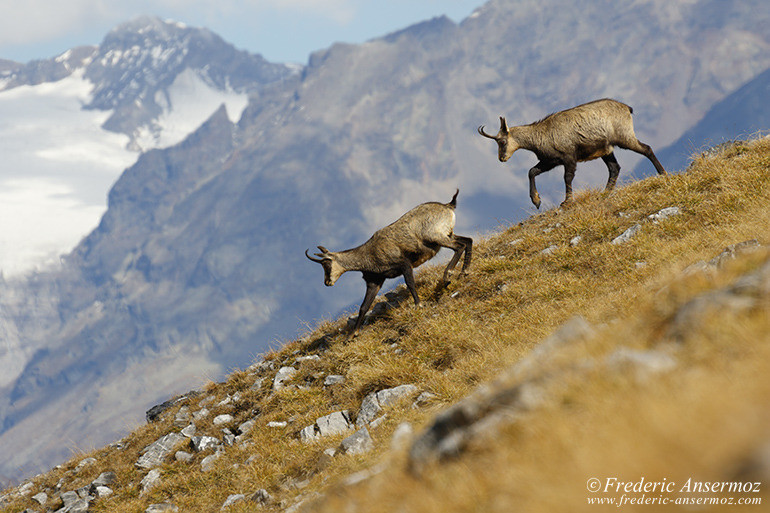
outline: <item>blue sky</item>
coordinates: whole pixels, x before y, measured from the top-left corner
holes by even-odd
[[[99,43],[107,32],[120,23],[141,15],[152,15],[210,29],[238,48],[261,54],[270,61],[306,63],[309,54],[337,42],[359,43],[439,15],[446,15],[458,23],[486,0],[178,0],[24,0],[0,0],[0,58],[21,62],[52,57],[74,46]]]

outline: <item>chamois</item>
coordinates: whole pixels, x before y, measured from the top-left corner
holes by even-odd
[[[551,114],[541,120],[528,125],[508,127],[505,118],[500,116],[500,131],[494,136],[485,132],[483,125],[478,128],[479,135],[496,140],[498,147],[498,157],[501,162],[507,161],[515,151],[521,148],[534,152],[540,161],[528,172],[530,199],[539,210],[541,201],[535,185],[535,177],[559,165],[563,165],[566,194],[563,206],[572,200],[572,184],[577,162],[592,160],[601,157],[609,169],[609,179],[606,186],[607,192],[614,188],[620,169],[613,152],[615,146],[642,154],[651,161],[660,175],[666,175],[665,171],[650,147],[637,139],[634,132],[631,106],[611,99],[601,99]]]
[[[356,336],[375,297],[386,279],[403,275],[405,283],[414,300],[415,305],[420,305],[412,270],[435,256],[442,246],[454,250],[454,254],[444,271],[443,278],[444,287],[449,283],[452,271],[464,253],[464,259],[461,274],[465,274],[471,262],[472,254],[472,238],[454,234],[456,200],[459,188],[449,203],[429,202],[419,205],[406,213],[393,223],[375,232],[370,239],[358,247],[334,253],[321,246],[317,246],[321,252],[312,257],[305,251],[307,258],[322,265],[325,273],[324,285],[332,287],[342,274],[348,271],[361,271],[366,285],[366,292],[351,336]]]

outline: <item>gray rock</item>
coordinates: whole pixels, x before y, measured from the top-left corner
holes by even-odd
[[[234,419],[233,415],[227,414],[223,414],[216,416],[213,420],[213,425],[218,426],[232,423]]]
[[[304,443],[310,443],[320,438],[315,422],[314,424],[307,426],[301,430],[299,436],[300,440]]]
[[[71,507],[77,502],[81,499],[78,494],[74,491],[69,491],[61,494],[60,497],[63,503],[65,510]]]
[[[175,427],[183,427],[187,425],[191,419],[191,415],[190,410],[188,406],[182,406],[175,416],[174,422],[173,423]]]
[[[187,463],[191,461],[193,459],[193,455],[191,453],[184,451],[177,451],[175,454],[175,460],[179,462]]]
[[[343,383],[345,379],[344,376],[340,375],[328,375],[324,380],[324,386],[331,386]]]
[[[345,454],[359,454],[367,452],[373,447],[373,442],[369,433],[366,427],[363,427],[351,435],[341,441],[338,451]]]
[[[577,246],[582,240],[582,236],[578,235],[574,237],[569,241],[569,245],[572,247]]]
[[[106,486],[111,484],[115,482],[117,478],[116,473],[111,471],[107,471],[101,473],[90,485],[95,487],[102,486]]]
[[[282,389],[285,385],[283,383],[291,378],[297,371],[294,367],[284,366],[279,369],[273,381],[273,389],[278,390]]]
[[[276,428],[284,428],[289,424],[285,421],[271,421],[267,423],[267,427]]]
[[[104,486],[100,485],[95,488],[95,492],[94,495],[98,498],[104,498],[109,496],[113,494],[114,493],[112,489],[106,486]]]
[[[221,456],[223,452],[217,452],[213,454],[205,457],[201,462],[201,469],[203,472],[207,472],[211,470],[216,462]]]
[[[679,207],[674,206],[661,209],[661,210],[656,213],[649,215],[647,218],[655,224],[668,218],[677,215],[681,213]]]
[[[255,425],[256,424],[256,420],[252,419],[245,422],[244,422],[238,426],[238,432],[242,435],[243,435],[251,431]]]
[[[174,450],[175,446],[182,442],[186,438],[182,435],[177,433],[170,433],[165,435],[145,448],[142,455],[135,465],[140,468],[150,469],[158,466],[162,464],[164,459]]]
[[[180,433],[184,436],[188,438],[192,438],[195,434],[197,429],[195,423],[191,423],[188,425],[183,429],[182,429]]]
[[[342,433],[352,428],[349,418],[348,411],[344,410],[345,411],[340,411],[321,417],[316,420],[316,425],[320,436],[328,436]]]
[[[147,507],[144,513],[166,513],[170,512],[174,513],[179,511],[177,506],[169,503],[161,503],[157,504],[153,504]]]
[[[210,413],[208,409],[204,407],[200,410],[194,413],[193,413],[192,417],[194,421],[199,421],[203,419],[209,415]]]
[[[365,426],[375,418],[383,408],[392,404],[405,397],[415,393],[419,390],[415,385],[407,384],[391,388],[382,390],[368,394],[363,400],[357,417],[356,426],[361,427]]]
[[[140,484],[142,489],[142,495],[148,491],[153,487],[158,485],[161,481],[161,474],[159,469],[153,469],[141,480]]]
[[[48,495],[44,492],[40,492],[32,496],[32,500],[34,500],[40,504],[41,506],[45,506],[48,500]]]
[[[270,494],[264,489],[259,489],[248,499],[251,501],[261,505],[266,505],[272,502],[272,498]]]
[[[27,482],[22,485],[18,490],[18,494],[22,496],[27,496],[31,494],[34,489],[35,484],[31,482]]]
[[[636,235],[641,228],[641,224],[637,223],[626,230],[623,233],[612,240],[611,243],[615,245],[622,244],[627,242]]]
[[[227,509],[234,504],[245,501],[245,494],[232,494],[234,495],[229,495],[225,502],[222,504],[221,510]]]
[[[88,466],[90,466],[96,463],[97,461],[96,459],[92,457],[88,457],[80,461],[74,470],[76,474],[77,473],[78,473],[83,469]]]
[[[438,399],[437,395],[430,392],[425,391],[420,394],[415,400],[411,406],[416,409],[424,407]]]
[[[540,255],[550,255],[555,252],[558,248],[558,246],[556,245],[552,245],[544,249],[539,252]]]
[[[220,440],[214,437],[208,436],[195,436],[191,438],[191,446],[196,452],[200,452],[208,450],[216,450],[220,445]]]

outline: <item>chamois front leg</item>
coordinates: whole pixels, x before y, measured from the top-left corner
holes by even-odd
[[[560,205],[562,208],[572,202],[572,181],[573,181],[576,169],[576,161],[564,161],[564,169],[565,193],[565,197],[564,201]]]
[[[528,171],[530,197],[533,204],[539,209],[541,204],[541,200],[535,184],[535,177],[543,173],[548,171],[557,165],[557,162],[551,161],[541,160],[533,167]]]
[[[613,152],[612,152],[602,157],[602,159],[608,167],[609,176],[605,191],[611,191],[615,187],[617,179],[619,175],[620,170],[620,166]]]
[[[366,281],[366,292],[362,303],[359,310],[359,314],[353,330],[351,334],[351,338],[357,336],[360,328],[363,323],[366,314],[369,310],[377,294],[381,288],[384,282],[384,278],[376,277],[370,277],[364,276],[364,280]]]

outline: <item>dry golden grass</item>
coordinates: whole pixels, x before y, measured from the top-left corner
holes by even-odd
[[[218,511],[228,495],[267,489],[277,501],[264,509],[277,511],[301,500],[324,494],[308,504],[308,511],[436,512],[467,511],[579,511],[601,507],[587,504],[586,480],[592,477],[675,481],[731,479],[750,468],[750,455],[767,441],[770,416],[770,325],[768,304],[736,314],[717,310],[690,326],[675,344],[676,370],[642,381],[631,373],[595,371],[563,374],[555,400],[490,439],[473,444],[461,458],[430,467],[419,479],[407,472],[405,450],[390,451],[390,436],[401,421],[408,421],[419,431],[437,413],[527,354],[535,344],[572,316],[581,315],[599,329],[595,338],[562,354],[560,361],[602,358],[621,346],[646,350],[659,346],[681,305],[705,291],[722,288],[769,257],[762,250],[740,260],[718,274],[684,274],[680,271],[697,260],[710,259],[731,244],[754,238],[768,244],[770,216],[770,138],[728,146],[716,155],[697,157],[689,171],[675,176],[650,178],[607,193],[581,192],[569,209],[547,211],[477,243],[472,271],[442,291],[434,290],[443,269],[429,266],[416,276],[424,307],[415,309],[401,286],[401,305],[378,318],[369,320],[355,340],[344,342],[345,319],[325,321],[306,336],[265,356],[278,368],[305,354],[319,354],[322,360],[303,362],[291,383],[304,386],[270,393],[270,373],[260,389],[250,388],[258,376],[245,370],[233,373],[225,383],[212,384],[189,404],[192,410],[207,396],[215,396],[207,423],[198,423],[198,433],[219,434],[210,421],[224,411],[236,416],[235,426],[259,412],[250,445],[229,448],[210,473],[200,472],[200,454],[191,462],[162,465],[163,483],[142,496],[138,484],[144,474],[133,466],[141,449],[172,429],[175,408],[159,422],[142,427],[127,437],[125,450],[105,449],[79,456],[58,470],[34,479],[40,489],[51,488],[86,455],[99,462],[66,482],[67,490],[82,486],[107,469],[119,474],[114,496],[92,503],[92,511],[141,512],[151,503],[170,501],[184,511]],[[419,411],[406,402],[390,409],[384,422],[370,430],[376,448],[365,455],[323,458],[323,449],[336,446],[342,435],[304,446],[297,439],[297,432],[320,416],[345,408],[354,414],[367,392],[411,382],[439,398]],[[346,476],[382,463],[382,472],[354,486],[344,485]],[[644,222],[641,231],[627,244],[613,246],[609,241],[637,222]],[[643,220],[669,205],[681,208],[681,214],[655,224]],[[243,395],[235,409],[212,407],[230,392]],[[322,387],[323,378],[331,373],[347,376],[342,386]],[[29,500],[17,500],[6,511],[16,512],[35,505]],[[254,503],[237,503],[229,512],[254,511]],[[272,420],[289,421],[287,428],[267,428]],[[578,234],[583,239],[574,247],[568,242]],[[557,246],[548,256],[540,251]]]

